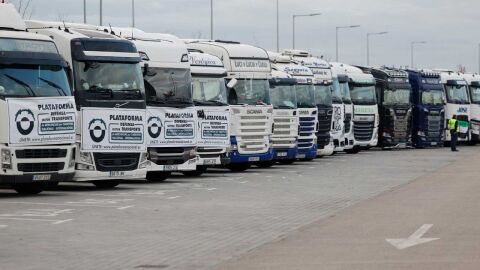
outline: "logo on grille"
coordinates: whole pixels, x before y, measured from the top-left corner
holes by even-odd
[[[148,120],[147,125],[148,123],[148,132],[150,137],[154,139],[158,138],[160,136],[162,129],[163,125],[161,119],[157,117],[150,117]]]
[[[35,121],[35,117],[32,111],[28,109],[21,109],[23,110],[19,110],[16,114],[15,120],[17,128],[19,132],[19,133],[25,136],[30,134],[33,130]]]
[[[106,128],[107,130],[106,124],[103,119],[92,119],[89,124],[89,128],[88,126],[90,136],[93,141],[97,143],[99,143],[103,141],[105,137],[106,133]]]
[[[247,114],[262,114],[262,110],[258,110],[251,109],[247,110]]]

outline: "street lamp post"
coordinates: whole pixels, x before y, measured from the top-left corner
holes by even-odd
[[[383,32],[377,32],[371,33],[367,33],[367,66],[370,66],[370,36],[375,35],[383,35],[389,33],[385,31]]]
[[[348,26],[337,26],[336,29],[336,59],[337,63],[339,60],[339,56],[338,58],[339,52],[339,31],[340,29],[357,28],[361,26],[359,25],[352,25]]]
[[[132,0],[132,28],[135,28],[135,0]]]
[[[292,41],[293,49],[295,49],[295,21],[297,17],[309,17],[318,16],[322,14],[320,13],[312,13],[310,14],[304,14],[294,15],[292,16],[293,20],[293,36]]]
[[[86,0],[83,1],[83,6],[84,24],[88,23],[87,22],[86,7]]]
[[[210,0],[210,39],[213,40],[213,30],[214,32],[213,27],[213,0]]]
[[[99,8],[100,13],[99,11],[100,17],[100,26],[104,25],[103,24],[103,17],[102,19],[103,15],[103,2],[104,1],[100,0],[100,10]]]
[[[428,42],[424,41],[414,41],[412,42],[411,43],[411,67],[412,69],[416,68],[414,66],[414,45],[419,44],[425,44]]]
[[[277,52],[281,51],[280,50],[279,41],[279,0],[276,0],[276,40]]]
[[[479,55],[478,58],[479,56],[479,68],[478,66],[479,70],[478,71],[480,75],[480,44],[478,45],[479,53],[478,51]]]

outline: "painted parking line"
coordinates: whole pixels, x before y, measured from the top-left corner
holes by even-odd
[[[9,226],[7,225],[0,225],[0,229],[7,228]]]
[[[53,225],[57,225],[65,223],[74,220],[72,219],[50,219],[53,217],[57,217],[61,215],[70,214],[75,210],[71,209],[52,209],[34,209],[20,210],[12,213],[0,214],[0,220],[5,220],[28,221],[50,222]]]
[[[34,221],[45,222],[49,222],[53,225],[56,225],[71,221],[73,221],[73,219],[60,220],[46,219],[25,218],[14,218],[0,217],[0,220],[8,220],[25,221]]]
[[[86,204],[82,204],[62,203],[49,203],[29,202],[18,202],[6,201],[2,201],[2,203],[15,204],[35,205],[39,205],[56,206],[69,206],[84,207],[88,207],[107,208],[114,208],[122,211],[125,206],[118,207],[120,206],[104,205]],[[129,208],[134,207],[134,205],[129,205],[128,204]]]

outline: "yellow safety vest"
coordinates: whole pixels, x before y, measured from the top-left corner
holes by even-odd
[[[457,122],[457,120],[455,119],[449,119],[448,126],[449,124],[449,130],[453,131],[454,129],[455,131],[455,126]],[[459,131],[459,127],[458,126],[456,130],[457,132]]]

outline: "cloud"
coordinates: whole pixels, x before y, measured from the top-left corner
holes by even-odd
[[[477,13],[480,8],[480,1],[474,0],[453,1],[449,0],[280,0],[280,43],[282,48],[292,47],[292,15],[315,12],[322,12],[322,16],[297,19],[297,47],[306,49],[317,55],[324,55],[332,60],[335,55],[335,27],[340,25],[361,24],[359,29],[345,29],[340,32],[340,61],[356,64],[366,64],[366,32],[389,31],[388,35],[371,37],[371,64],[405,66],[410,63],[410,41],[424,40],[428,43],[415,48],[416,62],[420,67],[440,67],[456,69],[459,64],[463,64],[471,71],[478,71],[478,45],[480,41],[477,37],[478,17]],[[260,46],[270,50],[276,50],[276,0],[214,0],[214,32],[216,38],[236,40]],[[136,0],[136,27],[149,31],[173,33],[183,38],[194,37],[208,38],[210,34],[210,0]],[[83,22],[83,0],[33,0],[34,19],[56,20],[62,15],[68,21]],[[104,0],[104,25],[129,26],[131,22],[131,0]],[[99,10],[98,6],[99,0],[87,0],[88,8],[88,21],[93,24],[98,24]]]

